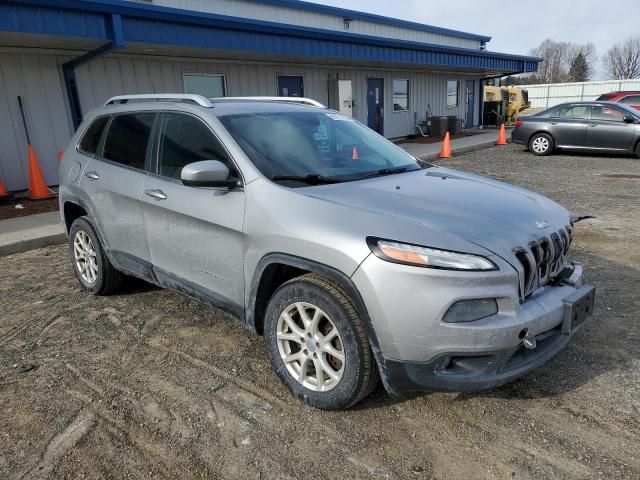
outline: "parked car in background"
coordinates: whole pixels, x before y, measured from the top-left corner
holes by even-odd
[[[598,97],[597,101],[606,101],[625,104],[630,106],[635,109],[640,110],[640,91],[619,91],[617,92],[612,92],[604,94]]]
[[[626,104],[606,102],[575,102],[558,105],[534,115],[521,117],[517,122],[512,133],[512,142],[528,146],[529,150],[536,155],[549,155],[556,149],[577,150],[635,154],[640,158],[640,113]]]
[[[169,94],[116,97],[88,115],[67,148],[60,166],[60,208],[68,233],[72,268],[82,288],[91,294],[108,294],[121,286],[123,275],[133,275],[227,311],[264,337],[273,368],[292,393],[309,404],[324,409],[347,408],[369,395],[380,377],[389,392],[429,390],[475,390],[494,387],[519,377],[548,361],[592,315],[595,289],[583,280],[582,267],[569,259],[573,225],[569,212],[546,197],[494,180],[433,165],[425,166],[373,130],[312,100],[300,98],[207,99],[196,95]]]

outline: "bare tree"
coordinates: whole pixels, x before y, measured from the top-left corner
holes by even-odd
[[[531,55],[544,58],[539,66],[538,72],[530,77],[531,83],[555,83],[564,82],[570,80],[569,73],[572,65],[579,54],[584,58],[588,71],[592,70],[597,58],[595,46],[591,43],[583,44],[577,44],[570,42],[560,42],[550,39],[545,39],[540,46],[530,51]]]
[[[626,39],[623,43],[615,45],[608,50],[606,55],[603,60],[605,69],[611,78],[616,79],[631,79],[640,78],[640,37]]]

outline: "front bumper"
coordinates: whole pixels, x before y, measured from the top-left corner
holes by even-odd
[[[521,304],[519,300],[517,274],[514,269],[503,264],[497,272],[451,272],[392,265],[371,255],[352,276],[367,306],[379,346],[375,350],[382,378],[387,390],[393,393],[432,390],[477,390],[496,387],[521,376],[545,363],[563,348],[582,325],[572,328],[566,308],[577,298],[590,294],[590,317],[593,300],[593,287],[583,283],[581,266],[576,264],[573,274],[560,285],[548,285]],[[442,322],[441,318],[451,304],[464,298],[497,298],[500,313],[478,321],[456,324]],[[524,336],[537,342],[535,349],[524,348],[523,341]],[[502,259],[491,257],[498,263]]]

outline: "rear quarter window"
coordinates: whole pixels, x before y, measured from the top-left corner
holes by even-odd
[[[109,118],[109,116],[104,116],[95,119],[86,130],[81,139],[78,145],[79,148],[82,152],[90,154],[95,154],[99,145],[101,139]]]

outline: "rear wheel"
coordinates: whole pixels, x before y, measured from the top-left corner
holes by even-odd
[[[378,382],[377,367],[361,320],[348,296],[339,286],[324,278],[313,274],[309,274],[294,279],[282,285],[271,298],[265,315],[265,337],[272,365],[278,375],[292,393],[306,403],[320,409],[335,410],[348,408],[369,395]]]
[[[536,155],[541,156],[548,155],[552,153],[554,147],[554,143],[553,138],[548,134],[544,133],[540,133],[534,135],[529,142],[529,150]]]
[[[640,141],[639,141],[636,146],[636,152],[635,152],[637,157],[640,158]]]
[[[122,285],[124,275],[114,268],[107,257],[93,226],[87,216],[83,216],[76,219],[71,226],[69,233],[69,246],[73,269],[76,276],[84,290],[94,295],[106,295],[115,291]]]

